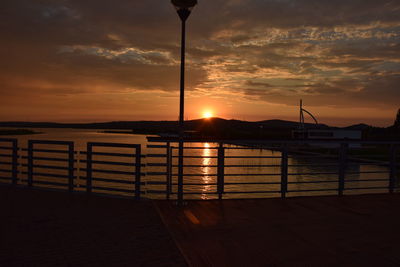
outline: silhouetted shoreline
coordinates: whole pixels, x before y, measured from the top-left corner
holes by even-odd
[[[3,135],[25,135],[40,134],[40,132],[36,132],[32,130],[28,129],[0,129],[0,136]]]
[[[279,120],[269,120],[253,122],[236,120],[229,120],[218,118],[210,118],[185,121],[185,130],[188,137],[207,139],[245,139],[249,140],[272,139],[292,139],[292,132],[300,127],[298,122]],[[62,128],[85,129],[101,129],[104,133],[138,134],[169,136],[173,136],[179,134],[179,125],[177,121],[115,121],[113,122],[91,123],[62,123],[40,122],[0,122],[0,127],[19,128],[19,127],[36,128]],[[355,130],[362,131],[362,139],[367,140],[400,140],[400,133],[394,126],[383,128],[375,127],[364,124],[357,124],[346,127],[333,127],[323,124],[318,124],[304,123],[305,129],[319,129],[323,130],[332,129]]]

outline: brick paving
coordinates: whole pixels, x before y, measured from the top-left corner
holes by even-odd
[[[162,222],[152,202],[146,200],[138,202],[133,200],[75,194],[37,190],[30,190],[5,186],[0,186],[0,266],[188,266]]]

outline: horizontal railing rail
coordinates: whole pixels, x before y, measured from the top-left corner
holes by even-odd
[[[252,146],[253,149],[257,149],[267,144],[274,144],[274,146],[269,146],[269,148],[278,148],[282,146],[282,144],[286,145],[293,144],[299,144],[322,143],[333,143],[340,144],[345,143],[349,144],[354,143],[360,144],[387,145],[400,145],[400,140],[386,141],[379,141],[351,139],[345,139],[309,139],[305,140],[299,139],[279,139],[257,140],[241,140],[217,139],[213,140],[205,139],[185,139],[184,142],[187,143],[221,143],[229,145]],[[179,143],[179,138],[171,138],[171,139],[160,137],[147,137],[148,142],[167,143],[173,144]]]

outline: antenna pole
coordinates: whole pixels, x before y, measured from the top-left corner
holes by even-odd
[[[299,129],[303,129],[304,127],[303,123],[304,124],[303,110],[302,105],[302,99],[300,99],[300,112],[299,116],[300,114],[299,121]]]

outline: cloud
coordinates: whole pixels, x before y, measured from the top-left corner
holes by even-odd
[[[286,105],[295,105],[300,97],[307,98],[310,105],[318,106],[363,107],[379,107],[394,108],[398,106],[400,65],[400,2],[391,0],[382,1],[378,0],[351,1],[345,0],[326,1],[314,0],[216,0],[211,2],[199,1],[188,21],[187,44],[187,87],[191,95],[210,96],[212,92],[226,98],[240,96],[243,101],[253,100]],[[0,45],[0,91],[3,103],[7,103],[7,97],[28,96],[46,96],[91,95],[100,97],[105,93],[148,92],[150,99],[153,92],[178,92],[180,52],[180,22],[170,2],[157,0],[141,1],[122,0],[117,3],[103,0],[45,0],[41,1],[19,0],[4,0],[1,14],[0,31],[2,38]]]

